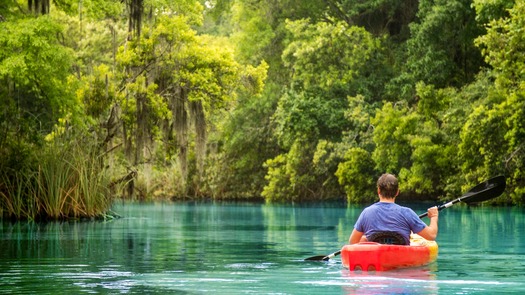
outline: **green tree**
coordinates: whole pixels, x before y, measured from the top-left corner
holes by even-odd
[[[270,118],[275,108],[274,104],[277,99],[271,96],[277,96],[278,90],[264,85],[269,67],[265,62],[258,67],[247,66],[243,80],[243,84],[252,85],[256,87],[246,87],[246,91],[239,92],[231,111],[224,113],[219,113],[221,118],[216,120],[222,126],[215,134],[211,134],[210,142],[217,144],[217,151],[210,154],[208,173],[214,173],[208,176],[214,198],[227,198],[231,199],[242,198],[259,198],[265,184],[264,177],[267,171],[262,167],[268,157],[273,158],[278,152],[276,141],[272,134]],[[265,89],[266,93],[261,92]]]
[[[12,16],[6,21],[0,22],[0,78],[3,82],[0,88],[0,131],[0,151],[3,156],[0,162],[0,212],[1,216],[23,219],[48,218],[61,218],[85,216],[93,217],[102,215],[110,206],[107,182],[99,158],[94,156],[98,152],[96,140],[81,142],[83,138],[92,138],[90,134],[86,134],[88,121],[84,113],[84,106],[75,95],[78,85],[76,78],[70,75],[75,56],[72,49],[67,47],[69,43],[64,24],[54,15],[47,15],[39,16]],[[74,152],[69,148],[76,144]]]
[[[274,124],[271,118],[277,106],[277,102],[283,91],[283,85],[288,85],[290,77],[289,71],[283,67],[281,56],[287,31],[284,25],[284,19],[299,19],[308,16],[322,18],[323,3],[318,1],[291,0],[287,1],[243,1],[218,0],[209,7],[205,20],[205,32],[230,36],[235,46],[235,56],[239,62],[249,64],[257,69],[263,64],[268,65],[265,76],[264,90],[260,96],[249,92],[239,93],[230,113],[224,117],[223,129],[219,129],[218,151],[215,169],[213,186],[225,196],[246,198],[260,197],[265,181],[266,169],[262,166],[266,160],[274,158],[282,151],[277,144],[277,139],[272,133]],[[211,24],[210,18],[216,25]]]
[[[375,182],[374,180],[376,175],[375,164],[370,153],[362,148],[354,147],[347,150],[344,156],[344,160],[338,165],[338,168],[335,174],[337,176],[339,183],[343,186],[349,203],[354,203],[371,202],[375,200],[377,196],[375,190]]]
[[[415,93],[415,84],[420,81],[440,88],[450,86],[459,87],[473,81],[483,62],[479,49],[474,46],[473,41],[476,37],[483,33],[483,28],[475,20],[475,11],[471,6],[471,0],[456,0],[452,1],[420,1],[417,16],[419,20],[410,24],[411,37],[407,42],[407,55],[402,59],[406,59],[406,66],[402,70],[403,74],[394,80],[394,83],[400,83],[406,88],[399,90],[398,94],[410,99]]]
[[[342,157],[337,167],[336,175],[338,182],[344,189],[347,199],[350,203],[354,203],[374,200],[376,196],[374,193],[374,183],[378,173],[375,168],[375,163],[372,158],[372,153],[375,148],[375,144],[373,140],[373,133],[374,127],[371,122],[376,112],[375,104],[369,104],[362,95],[348,97],[348,107],[345,112],[345,119],[349,124],[348,129],[344,130],[342,140],[338,145],[339,153]]]
[[[476,13],[476,18],[479,24],[488,24],[490,21],[499,19],[503,17],[507,17],[509,16],[508,12],[513,6],[515,2],[514,0],[474,0],[472,4],[475,9]]]
[[[228,43],[221,39],[208,36],[199,36],[189,25],[185,16],[164,16],[158,18],[154,26],[143,29],[142,36],[130,42],[128,47],[121,47],[117,57],[120,66],[128,70],[123,78],[131,82],[126,83],[127,95],[122,102],[125,116],[130,116],[125,123],[127,142],[134,144],[127,147],[136,150],[134,164],[154,156],[147,150],[151,150],[149,142],[154,134],[160,135],[160,130],[169,146],[174,145],[177,156],[183,188],[189,176],[188,160],[192,154],[190,148],[194,147],[197,174],[202,172],[209,121],[208,116],[218,109],[224,108],[232,97],[232,91],[239,78],[239,66],[234,60]],[[164,126],[162,131],[157,126]]]
[[[361,27],[348,27],[345,23],[339,22],[334,24],[325,22],[311,23],[306,19],[286,23],[291,35],[289,44],[283,52],[283,62],[294,74],[292,78],[292,87],[304,88],[317,87],[322,89],[341,88],[354,95],[359,93],[368,98],[374,97],[379,93],[370,93],[371,84],[381,83],[382,74],[373,71],[374,67],[385,68],[380,65],[384,61],[381,57],[381,41],[375,38]]]
[[[36,18],[27,18],[5,22],[0,22],[0,78],[3,82],[0,88],[0,102],[2,106],[0,116],[0,126],[3,135],[0,139],[1,149],[9,149],[4,154],[17,153],[19,145],[41,144],[45,135],[51,132],[54,125],[59,119],[68,116],[71,120],[80,119],[81,109],[76,103],[73,90],[69,86],[69,76],[73,58],[73,52],[61,44],[59,39],[64,29],[48,15]],[[17,170],[17,166],[9,168]]]
[[[340,0],[338,1],[331,0],[326,1],[328,8],[327,13],[337,19],[345,22],[350,26],[356,25],[363,28],[377,36],[388,35],[399,41],[404,40],[408,37],[408,26],[415,18],[416,13],[418,9],[418,1],[412,0],[399,1],[397,0],[380,0],[370,1],[348,0]]]
[[[319,145],[322,141],[333,142],[340,140],[342,131],[345,127],[344,112],[346,105],[346,101],[338,91],[324,93],[318,89],[308,89],[310,90],[298,93],[291,91],[279,99],[279,104],[273,118],[275,122],[275,133],[281,146],[286,152],[273,160],[269,160],[267,164],[269,168],[275,170],[268,173],[269,186],[265,187],[263,194],[267,199],[293,200],[323,198],[339,198],[341,193],[336,185],[335,179],[331,181],[337,168],[337,162],[331,161],[320,161],[320,155],[315,153],[330,152],[331,149],[326,150],[326,143]],[[288,185],[293,194],[283,195],[271,189],[272,174],[279,178],[291,180]],[[285,165],[286,169],[274,166],[280,164]],[[283,176],[277,176],[279,171],[287,174]]]
[[[289,90],[280,99],[273,119],[275,123],[275,133],[280,145],[286,152],[272,160],[268,160],[269,173],[267,177],[269,184],[262,193],[268,199],[290,199],[341,198],[342,191],[335,176],[338,164],[343,155],[337,143],[342,140],[344,130],[349,127],[348,121],[344,119],[348,95],[360,94],[372,101],[379,96],[373,84],[381,80],[384,74],[368,66],[381,64],[382,60],[381,42],[363,29],[356,27],[348,27],[344,22],[332,23],[321,22],[311,23],[305,19],[287,23],[287,28],[291,31],[289,44],[283,52],[283,61],[293,74]],[[281,187],[286,179],[290,189],[271,190],[278,187],[274,184],[273,176]],[[293,193],[283,196],[282,192]]]
[[[440,196],[458,193],[458,184],[448,180],[458,173],[453,164],[458,161],[456,148],[460,140],[458,133],[465,119],[457,121],[457,118],[465,117],[461,111],[465,109],[462,97],[453,89],[440,89],[420,83],[417,87],[418,104],[414,107],[410,107],[405,103],[385,103],[381,109],[373,110],[359,97],[350,98],[350,108],[346,116],[352,127],[346,134],[343,146],[348,149],[343,160],[339,165],[337,175],[339,182],[344,186],[349,202],[372,201],[376,196],[367,194],[367,190],[373,189],[373,182],[381,173],[388,172],[398,174],[402,184],[401,189],[405,195],[420,196],[426,199],[434,199]],[[355,163],[362,160],[366,165]]]
[[[481,48],[486,61],[491,67],[491,76],[494,80],[493,87],[489,88],[485,97],[479,104],[474,106],[473,111],[463,129],[460,150],[464,157],[463,171],[469,174],[471,179],[476,180],[480,178],[491,176],[496,173],[503,173],[507,175],[510,185],[508,192],[514,203],[524,204],[524,179],[523,170],[525,163],[524,145],[525,133],[523,128],[524,124],[525,94],[523,86],[525,65],[523,56],[525,35],[522,29],[524,21],[525,1],[517,1],[509,12],[508,17],[492,20],[487,30],[487,34],[478,38],[477,43]],[[474,171],[474,167],[480,168]]]

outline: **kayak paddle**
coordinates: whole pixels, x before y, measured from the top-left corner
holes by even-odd
[[[462,196],[456,199],[445,204],[438,206],[438,212],[453,205],[459,202],[464,202],[468,204],[481,202],[492,199],[501,195],[505,189],[506,185],[505,176],[497,176],[477,185],[470,190]],[[418,216],[422,218],[428,215],[428,211]]]
[[[486,201],[492,199],[501,195],[505,189],[506,185],[505,176],[497,176],[488,180],[477,185],[464,194],[460,197],[456,199],[445,204],[438,206],[438,212],[453,205],[459,202],[464,202],[468,204],[481,202]],[[335,252],[328,255],[320,255],[314,256],[304,259],[306,261],[326,261],[340,254],[341,250]],[[418,216],[422,218],[428,215],[428,211]]]

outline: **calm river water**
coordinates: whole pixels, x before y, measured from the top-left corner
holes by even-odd
[[[343,205],[287,205],[208,203],[117,203],[113,209],[123,218],[104,222],[0,223],[0,294],[310,294],[493,294],[512,293],[521,294],[525,292],[525,211],[515,208],[471,208],[456,206],[441,211],[438,242],[440,247],[437,262],[425,267],[395,271],[371,273],[353,273],[344,269],[338,257],[329,262],[304,262],[304,258],[334,252],[345,244],[362,207],[347,207]],[[416,213],[424,213],[427,206],[412,206]]]

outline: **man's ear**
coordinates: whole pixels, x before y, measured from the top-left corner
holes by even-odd
[[[398,188],[396,195],[394,196],[397,197],[399,195],[400,191]]]

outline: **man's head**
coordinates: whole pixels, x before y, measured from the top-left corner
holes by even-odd
[[[398,181],[397,179],[394,175],[386,173],[379,178],[377,182],[378,192],[382,197],[391,199],[396,197],[399,191],[398,186]]]

